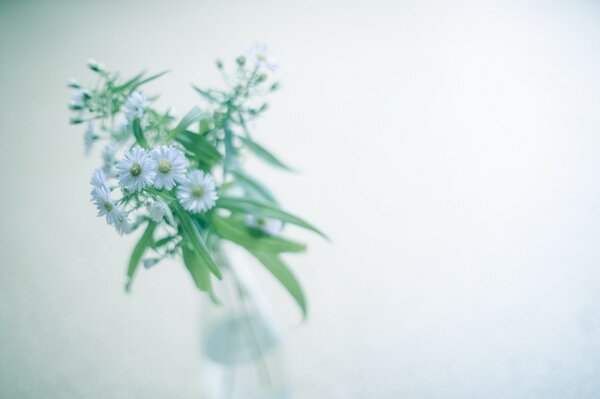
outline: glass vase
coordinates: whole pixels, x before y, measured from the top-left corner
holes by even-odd
[[[264,291],[248,266],[248,259],[232,246],[226,246],[220,251],[223,256],[219,260],[224,279],[214,282],[215,293],[219,303],[215,304],[206,296],[203,300],[201,318],[201,358],[200,377],[203,399],[287,399],[291,397],[280,324]]]

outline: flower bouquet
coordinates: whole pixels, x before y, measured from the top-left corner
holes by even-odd
[[[120,234],[130,234],[138,230],[143,231],[132,252],[127,268],[126,290],[130,290],[140,264],[149,269],[166,258],[181,259],[198,289],[207,293],[215,303],[221,300],[213,291],[214,279],[222,279],[227,256],[222,241],[228,241],[243,248],[264,265],[292,296],[306,316],[306,301],[300,285],[280,255],[305,251],[306,245],[282,236],[282,230],[286,224],[298,226],[326,237],[321,231],[301,218],[283,210],[271,191],[262,183],[244,170],[241,160],[244,153],[250,153],[278,169],[291,169],[255,140],[249,129],[252,122],[268,109],[263,97],[279,88],[271,78],[277,64],[264,45],[256,45],[236,59],[230,72],[220,60],[215,63],[225,82],[224,89],[205,89],[193,86],[202,101],[179,120],[169,111],[160,112],[154,104],[157,97],[147,96],[144,92],[148,84],[166,73],[162,72],[151,76],[141,73],[127,79],[93,60],[88,60],[88,68],[97,76],[94,86],[85,86],[73,80],[68,83],[73,92],[68,106],[73,112],[70,123],[86,125],[84,140],[87,153],[96,143],[103,143],[102,166],[94,171],[91,178],[91,196],[100,216]]]

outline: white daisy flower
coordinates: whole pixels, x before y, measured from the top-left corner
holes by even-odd
[[[147,206],[148,215],[151,219],[157,223],[161,223],[165,216],[170,216],[170,211],[166,203],[159,199],[155,200],[151,198],[147,203],[146,208]]]
[[[104,189],[108,192],[110,192],[108,181],[107,177],[105,173],[102,169],[96,169],[93,173],[90,182],[94,190],[95,189]]]
[[[191,212],[203,212],[208,210],[214,206],[218,196],[216,192],[215,183],[213,178],[211,175],[199,170],[195,170],[188,173],[187,178],[179,185],[177,193],[177,197],[179,201],[185,209]]]
[[[87,128],[86,131],[84,135],[84,141],[85,153],[86,155],[90,153],[94,143],[98,137],[93,121],[89,120],[87,124]]]
[[[85,102],[87,94],[84,89],[77,89],[72,91],[70,99],[68,103],[69,108],[73,110],[80,110],[84,108],[85,106]]]
[[[277,59],[271,54],[268,48],[265,44],[261,43],[256,43],[246,51],[247,57],[255,63],[255,65],[261,68],[267,69],[274,72],[278,67]]]
[[[179,149],[168,146],[160,146],[152,150],[150,155],[156,165],[156,176],[153,183],[155,188],[162,189],[172,190],[176,182],[180,182],[184,181],[186,177],[187,161],[184,155]]]
[[[98,216],[105,216],[107,223],[114,226],[120,234],[126,233],[130,231],[130,226],[127,217],[127,213],[114,203],[110,196],[109,190],[105,187],[95,187],[91,193],[92,199],[98,210]]]
[[[250,228],[257,229],[269,235],[273,236],[278,235],[281,231],[283,227],[283,222],[277,219],[256,217],[255,215],[250,215],[246,215],[245,220],[246,225]]]
[[[128,219],[127,213],[119,209],[118,209],[113,218],[113,222],[111,223],[115,228],[120,235],[127,234],[132,231],[132,227]]]
[[[127,99],[124,104],[124,113],[126,118],[130,122],[143,116],[145,107],[149,105],[149,103],[140,91],[134,91]]]
[[[122,188],[135,192],[140,191],[147,185],[151,185],[156,175],[156,165],[146,151],[139,147],[134,147],[129,151],[121,161],[119,161],[116,167],[117,177]]]

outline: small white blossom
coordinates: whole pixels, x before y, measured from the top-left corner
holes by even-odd
[[[93,173],[90,182],[94,190],[95,189],[104,189],[108,192],[110,192],[108,181],[107,177],[105,173],[102,169],[96,169]]]
[[[187,161],[184,155],[179,149],[168,146],[161,146],[152,150],[150,154],[156,166],[156,176],[153,183],[155,188],[162,189],[172,190],[176,182],[181,182],[185,180],[186,176]]]
[[[119,161],[116,167],[117,175],[120,184],[122,188],[136,192],[136,191],[140,191],[147,185],[151,185],[156,175],[156,165],[146,151],[138,147],[134,147],[129,151],[121,161]]]
[[[141,92],[135,91],[126,99],[124,106],[124,112],[125,116],[129,122],[142,117],[144,113],[144,109],[150,104],[148,102]]]
[[[157,223],[161,223],[165,216],[170,215],[170,211],[166,203],[161,200],[148,200],[147,207],[148,215],[151,219]]]
[[[260,218],[250,214],[245,216],[245,221],[246,225],[251,228],[257,229],[271,236],[278,235],[281,231],[283,227],[283,223],[278,219],[266,218]]]
[[[127,217],[127,213],[119,209],[119,212],[116,213],[113,219],[114,219],[112,224],[115,228],[117,232],[121,235],[130,233],[132,231],[132,227]]]
[[[67,87],[77,89],[81,87],[81,86],[75,79],[71,78],[70,78],[67,83]]]
[[[85,153],[88,154],[90,153],[94,143],[98,137],[97,133],[96,132],[95,126],[92,120],[90,120],[87,124],[87,128],[84,135],[84,141]]]
[[[115,167],[116,163],[116,159],[117,143],[111,142],[103,149],[102,156],[103,165],[102,168],[103,172],[109,177],[116,177],[116,169]]]
[[[86,63],[88,67],[89,68],[94,71],[98,72],[104,70],[104,65],[100,63],[99,63],[93,58],[89,58]]]
[[[271,71],[275,71],[278,67],[277,59],[271,54],[268,48],[265,44],[261,43],[256,43],[246,51],[246,54],[249,59],[254,62],[257,67],[267,69]]]
[[[79,110],[84,108],[85,107],[86,93],[83,89],[76,89],[72,91],[70,99],[68,103],[68,105],[70,109]]]
[[[109,190],[105,187],[95,187],[92,191],[92,199],[98,210],[98,216],[105,216],[108,224],[113,225],[120,234],[131,232],[131,227],[127,218],[127,213],[114,203],[110,196]]]
[[[194,170],[188,174],[185,180],[179,185],[177,193],[177,197],[179,201],[185,209],[191,212],[203,212],[208,210],[214,206],[218,196],[216,192],[215,183],[213,178],[211,175],[199,170]]]

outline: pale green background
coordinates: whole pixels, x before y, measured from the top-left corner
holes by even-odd
[[[312,308],[309,322],[299,327],[297,310],[280,288],[261,272],[285,320],[296,398],[600,398],[600,136],[600,10],[597,2],[389,2],[131,1],[16,1],[0,3],[0,352],[0,398],[196,398],[199,297],[179,264],[166,264],[139,275],[131,297],[122,292],[124,266],[135,237],[120,238],[96,216],[88,197],[90,174],[99,157],[83,158],[82,129],[68,125],[66,78],[91,79],[83,64],[90,56],[129,74],[145,68],[174,71],[151,87],[182,114],[197,100],[187,83],[215,84],[214,57],[233,57],[255,40],[267,41],[281,58],[283,90],[272,98],[272,109],[257,127],[259,139],[303,172],[292,177],[253,163],[250,167],[273,187],[288,208],[314,221],[334,238],[333,246],[307,235],[312,252],[289,260],[306,287]]]

